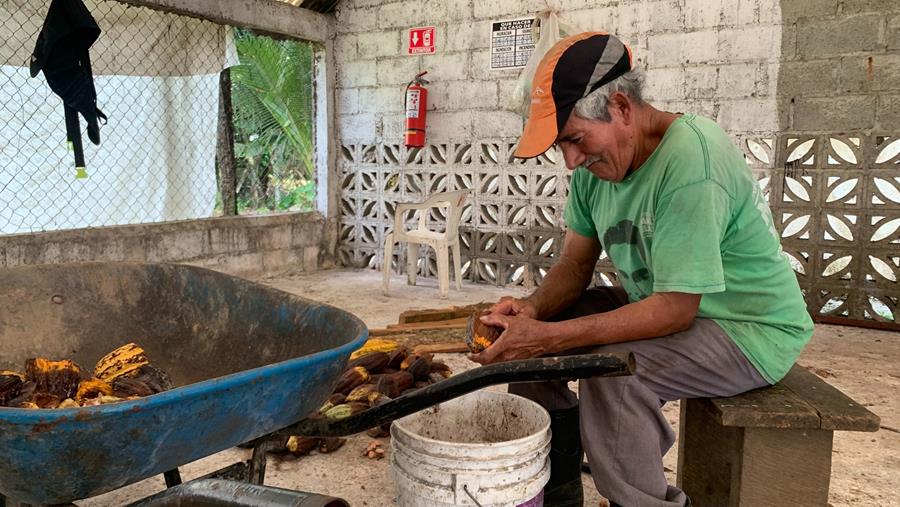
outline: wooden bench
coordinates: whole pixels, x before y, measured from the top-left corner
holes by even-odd
[[[828,502],[833,436],[833,431],[878,431],[880,422],[877,416],[802,367],[795,365],[786,377],[776,385],[728,398],[682,400],[681,410],[677,483],[691,498],[695,507],[827,506]]]

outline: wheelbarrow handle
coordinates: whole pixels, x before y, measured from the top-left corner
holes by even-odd
[[[504,362],[475,368],[419,389],[388,402],[340,420],[317,419],[307,418],[274,434],[278,436],[294,435],[327,437],[351,435],[369,429],[488,386],[497,384],[555,380],[566,381],[594,377],[606,377],[630,375],[634,372],[634,359],[630,353],[603,353],[548,357]]]

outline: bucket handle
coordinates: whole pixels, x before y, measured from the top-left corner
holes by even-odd
[[[463,484],[463,490],[469,497],[474,503],[477,507],[483,507],[468,489],[468,485],[467,484]]]

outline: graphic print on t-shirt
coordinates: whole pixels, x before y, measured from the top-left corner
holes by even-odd
[[[653,279],[648,268],[644,245],[639,230],[631,220],[625,219],[606,230],[602,237],[602,244],[616,269],[622,285],[627,292],[631,301],[637,301],[645,298],[652,293]]]

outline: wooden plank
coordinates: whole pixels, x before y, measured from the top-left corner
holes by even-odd
[[[739,495],[744,429],[723,426],[717,421],[718,417],[713,413],[711,405],[702,399],[687,399],[681,401],[681,415],[679,420],[677,484],[691,499],[695,506],[710,506],[733,507]]]
[[[822,430],[745,428],[739,480],[739,497],[736,507],[756,507],[766,505],[801,507],[819,507],[828,505],[828,494],[831,468],[832,446],[832,432]]]
[[[455,306],[447,308],[416,310],[408,310],[401,313],[398,319],[398,324],[405,324],[419,322],[438,321],[461,318],[466,318],[473,312],[490,308],[495,303],[488,303],[483,302],[464,306]]]
[[[817,411],[792,391],[781,385],[777,385],[755,390],[739,395],[727,398],[713,398],[708,400],[721,425],[733,427],[748,427],[806,429],[820,429],[821,422]]]
[[[880,424],[879,417],[844,394],[802,366],[795,365],[788,374],[780,383],[806,402],[816,410],[821,420],[821,428],[827,430],[865,431],[870,432],[878,431]]]
[[[453,319],[431,322],[422,322],[398,324],[389,324],[386,329],[398,332],[415,331],[425,329],[437,329],[461,327],[466,327],[468,319],[466,318],[457,318]]]
[[[432,354],[441,353],[463,353],[470,352],[465,342],[449,342],[447,343],[423,344],[415,346],[412,351],[416,354],[423,354],[428,353]]]
[[[372,334],[370,331],[370,337],[396,341],[411,349],[418,345],[465,341],[466,328],[451,328],[449,329],[428,329],[404,333],[398,333]],[[389,330],[373,330],[376,331],[391,331]]]

